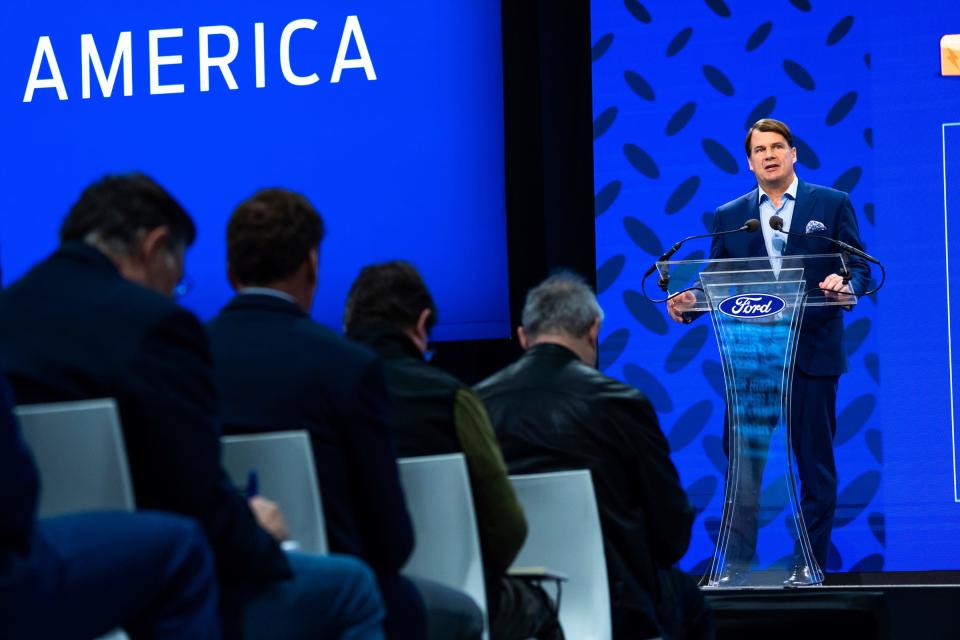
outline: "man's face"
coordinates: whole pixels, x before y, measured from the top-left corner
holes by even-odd
[[[185,256],[185,248],[182,243],[178,243],[173,240],[167,227],[163,226],[146,232],[141,236],[135,256],[139,266],[132,271],[131,279],[156,292],[172,298],[177,285],[183,277]]]
[[[795,176],[794,165],[796,161],[796,149],[789,146],[785,138],[779,133],[754,130],[751,136],[751,145],[748,165],[762,188],[775,187],[786,189],[792,182]]]
[[[167,246],[161,246],[149,262],[148,269],[148,287],[168,297],[173,297],[177,284],[182,280],[184,271],[185,249],[181,247],[172,248]]]
[[[110,255],[123,277],[142,286],[169,297],[173,297],[178,283],[182,280],[184,271],[185,249],[182,243],[175,243],[170,236],[168,228],[164,226],[147,231],[139,232],[133,248],[130,252],[112,253],[107,249],[100,249]]]

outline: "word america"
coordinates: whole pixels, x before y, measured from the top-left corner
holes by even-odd
[[[81,91],[83,100],[91,98],[91,69],[95,75],[102,95],[106,98],[111,97],[121,68],[123,69],[123,96],[133,96],[132,32],[124,31],[119,35],[108,75],[105,69],[92,34],[81,34]],[[199,26],[199,62],[200,92],[209,92],[211,69],[217,69],[230,90],[238,90],[238,85],[230,66],[239,53],[239,38],[236,30],[226,25]],[[337,55],[329,83],[339,83],[344,69],[363,69],[368,81],[377,80],[376,75],[357,16],[351,14],[346,19]],[[60,101],[68,100],[68,92],[61,73],[50,37],[40,36],[23,99],[25,103],[32,102],[35,91],[42,89],[55,89]],[[150,95],[185,93],[184,84],[162,84],[160,76],[161,67],[182,64],[183,55],[159,55],[161,40],[183,38],[183,28],[152,30],[148,32],[150,89]],[[291,41],[296,31],[316,29],[317,21],[310,19],[297,19],[285,25],[280,38],[280,63],[283,76],[290,85],[309,86],[321,80],[316,72],[302,77],[293,70],[290,57]],[[266,87],[264,23],[254,23],[255,81],[257,89]],[[213,36],[226,38],[229,48],[224,56],[210,56],[210,41]],[[355,42],[359,57],[347,60],[347,53],[351,40]],[[40,73],[44,60],[50,71],[50,77],[41,78]]]

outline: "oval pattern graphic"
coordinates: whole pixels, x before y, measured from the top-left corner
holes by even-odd
[[[786,301],[778,296],[757,293],[759,294],[738,294],[724,299],[718,306],[719,310],[727,316],[744,319],[754,319],[768,317],[780,312],[786,307]]]

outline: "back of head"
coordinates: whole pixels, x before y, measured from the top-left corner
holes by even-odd
[[[227,252],[229,268],[235,281],[244,286],[267,285],[291,276],[310,256],[318,247],[324,236],[324,224],[320,215],[303,195],[282,189],[266,189],[260,191],[237,207],[231,216],[227,228]]]
[[[61,226],[60,237],[61,242],[81,241],[92,244],[113,255],[126,255],[132,252],[143,233],[165,226],[169,231],[170,239],[174,245],[185,248],[193,243],[196,233],[194,224],[182,206],[165,190],[148,176],[138,173],[118,175],[108,175],[87,187],[73,206]]]
[[[534,340],[543,335],[562,335],[574,338],[582,338],[587,335],[594,323],[603,320],[603,312],[592,289],[583,278],[573,273],[565,272],[550,277],[528,292],[522,315],[522,325],[528,339]]]
[[[429,310],[427,330],[435,326],[437,314],[435,303],[420,273],[408,262],[397,260],[364,267],[352,285],[347,300],[344,318],[344,328],[348,332],[363,324],[385,324],[405,330],[415,327],[423,310]]]

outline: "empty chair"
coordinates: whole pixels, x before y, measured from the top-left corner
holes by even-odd
[[[17,406],[15,412],[21,425],[24,438],[35,458],[41,480],[41,492],[37,513],[40,518],[81,511],[100,510],[118,510],[133,511],[135,507],[132,486],[116,404],[112,399]]]
[[[610,603],[603,540],[596,500],[590,472],[585,470],[510,476],[510,478],[528,521],[528,536],[515,562],[516,567],[545,567],[568,578],[563,584],[559,618],[567,638],[581,640],[608,640],[611,636]]]
[[[326,554],[329,550],[323,516],[322,505],[311,444],[306,431],[284,432],[222,437],[222,463],[233,483],[240,488],[246,486],[251,471],[255,472],[259,493],[278,504],[284,515],[291,538],[284,546],[309,553]]]
[[[398,468],[415,534],[416,545],[402,573],[423,577],[461,591],[472,597],[483,613],[485,626],[488,622],[483,567],[471,489],[464,455],[459,453],[400,459]]]

